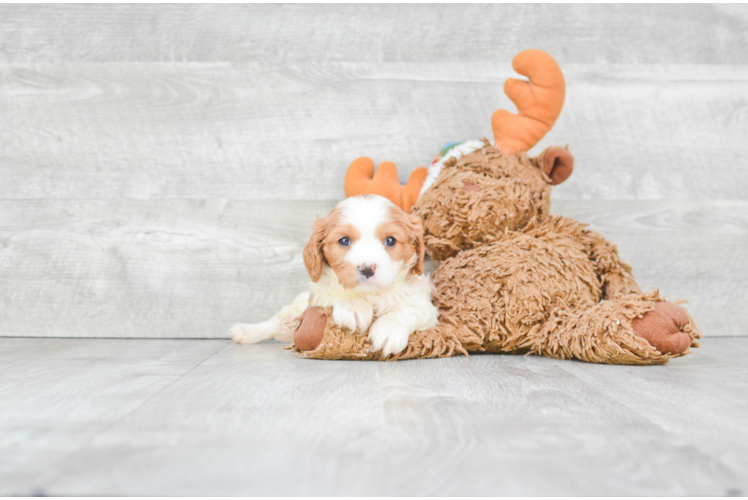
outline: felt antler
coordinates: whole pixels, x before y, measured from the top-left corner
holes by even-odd
[[[376,194],[387,198],[408,213],[418,199],[420,191],[428,174],[428,170],[424,167],[419,167],[412,172],[406,185],[402,186],[399,182],[396,165],[391,162],[384,162],[380,164],[378,169],[374,173],[374,161],[370,158],[362,157],[353,161],[346,172],[344,183],[344,189],[346,197],[364,194]]]
[[[552,128],[563,107],[565,95],[565,81],[560,68],[554,59],[547,53],[539,50],[526,50],[517,55],[512,62],[513,68],[520,74],[528,77],[530,82],[511,78],[505,82],[504,92],[518,108],[517,116],[503,109],[495,112],[492,118],[492,126],[494,133],[496,147],[506,154],[515,154],[529,150]]]

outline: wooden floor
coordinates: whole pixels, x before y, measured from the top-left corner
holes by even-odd
[[[301,360],[274,342],[242,347],[224,340],[105,339],[32,339],[4,338],[0,340],[0,495],[716,495],[746,495],[748,484],[748,338],[707,338],[695,354],[659,367],[602,366],[534,357],[482,355],[446,359],[380,363]]]

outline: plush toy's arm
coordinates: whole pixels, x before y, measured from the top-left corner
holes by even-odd
[[[603,299],[610,300],[625,294],[634,293],[641,294],[641,290],[632,274],[632,268],[620,258],[616,246],[599,234],[591,230],[585,229],[580,234],[580,238],[587,248],[590,259],[594,266],[600,280],[602,288]]]
[[[455,326],[449,318],[440,318],[440,325],[429,329],[412,333],[408,338],[406,348],[399,353],[386,355],[380,350],[374,349],[366,333],[338,326],[334,321],[332,308],[309,307],[302,315],[299,327],[294,334],[294,344],[288,348],[307,358],[321,359],[372,360],[389,360],[445,357],[463,354],[467,355],[468,351],[482,351],[481,339],[467,328]]]
[[[523,340],[521,347],[529,348],[530,352],[560,359],[578,359],[589,362],[600,363],[639,365],[662,364],[673,358],[688,354],[690,347],[699,347],[697,340],[702,335],[687,312],[674,304],[663,301],[656,289],[646,293],[629,294],[601,302],[591,307],[585,305],[571,310],[560,308],[553,311],[541,328],[534,329]]]

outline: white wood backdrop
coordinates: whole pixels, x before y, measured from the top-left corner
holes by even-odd
[[[398,163],[403,181],[413,167],[427,164],[444,142],[490,136],[489,117],[498,107],[514,108],[501,90],[515,54],[526,48],[541,48],[556,56],[567,76],[567,104],[555,128],[534,151],[550,144],[569,144],[577,159],[574,176],[554,191],[554,211],[586,221],[617,244],[643,286],[657,286],[673,299],[689,299],[691,312],[707,336],[746,335],[742,314],[748,307],[748,12],[746,5],[649,5],[613,6],[471,5],[356,6],[266,5],[0,5],[0,336],[142,337],[223,337],[230,323],[263,320],[307,286],[300,254],[315,213],[324,214],[343,196],[342,179],[349,162],[361,154]]]

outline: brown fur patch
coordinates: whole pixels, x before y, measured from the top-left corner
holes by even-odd
[[[482,189],[479,184],[475,182],[467,180],[463,180],[463,189],[467,191],[471,191],[476,192],[483,190]]]
[[[415,255],[415,263],[410,271],[416,274],[422,275],[425,255],[425,247],[423,239],[423,229],[419,216],[408,214],[398,207],[393,206],[388,209],[388,220],[376,229],[375,235],[383,244],[388,236],[395,238],[396,244],[392,247],[384,246],[393,261],[402,261],[407,265],[411,264]]]
[[[532,219],[546,217],[550,208],[550,186],[546,176],[541,172],[536,163],[525,155],[505,155],[489,145],[483,148],[445,165],[436,181],[419,199],[413,210],[422,218],[425,241],[432,259],[443,260],[459,252],[483,243],[487,236],[508,230],[517,230],[527,225]]]
[[[359,284],[358,271],[353,264],[345,260],[346,255],[352,246],[361,236],[357,228],[352,224],[344,221],[342,217],[342,211],[338,209],[334,209],[328,217],[329,220],[323,245],[322,252],[326,261],[336,274],[341,284],[346,288],[353,288]],[[351,244],[347,247],[342,246],[338,241],[345,237],[350,238]]]
[[[344,287],[351,288],[358,284],[358,273],[354,266],[343,259],[350,248],[341,246],[338,241],[344,237],[348,237],[353,243],[360,238],[360,233],[352,224],[344,222],[341,208],[335,207],[326,218],[317,218],[315,222],[312,235],[303,252],[304,262],[312,281],[317,282],[322,272],[323,264],[328,264],[333,270]]]
[[[317,217],[313,227],[312,234],[303,251],[303,258],[305,266],[312,281],[316,283],[320,278],[323,266],[325,260],[322,249],[327,228],[326,219]]]

